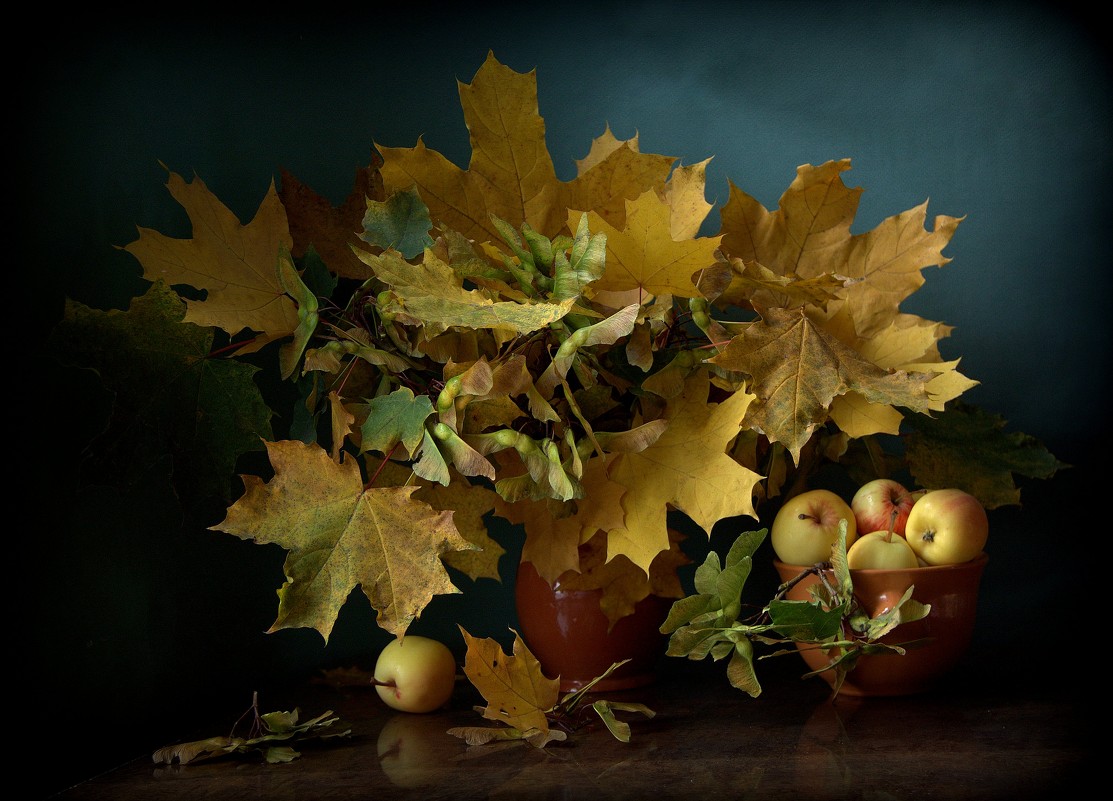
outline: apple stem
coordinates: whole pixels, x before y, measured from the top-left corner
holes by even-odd
[[[798,519],[805,520],[809,519],[819,523],[819,517],[809,514],[805,513],[801,513],[798,515]]]
[[[381,681],[374,677],[372,677],[369,683],[373,686],[396,687],[397,685],[395,681]]]

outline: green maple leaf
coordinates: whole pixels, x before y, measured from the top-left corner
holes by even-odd
[[[286,582],[279,591],[278,617],[269,632],[296,627],[315,628],[327,642],[339,611],[358,585],[376,610],[380,627],[400,637],[435,595],[458,593],[440,559],[448,552],[475,548],[457,530],[450,511],[440,511],[412,497],[418,485],[365,489],[357,461],[351,458],[337,463],[320,446],[294,441],[267,442],[274,478],[265,483],[255,475],[244,475],[245,493],[228,510],[225,520],[212,528],[255,542],[277,544],[289,551],[284,566]]]
[[[210,357],[214,333],[210,328],[183,322],[185,306],[178,296],[160,281],[131,303],[128,311],[95,309],[68,300],[63,319],[52,333],[48,345],[61,363],[94,369],[115,397],[110,421],[99,438],[96,473],[118,475],[125,486],[140,477],[159,459],[169,452],[174,458],[175,484],[184,493],[191,487],[201,495],[229,500],[237,459],[244,453],[261,449],[261,438],[270,438],[272,411],[265,405],[254,379],[256,366]]]
[[[420,254],[434,242],[428,232],[432,227],[428,209],[421,200],[416,189],[411,187],[394,193],[383,202],[368,200],[363,223],[364,233],[359,238],[384,249],[392,248],[408,259]]]
[[[1014,481],[1014,475],[1043,479],[1049,478],[1067,465],[1058,461],[1037,439],[1022,433],[1005,431],[1005,420],[999,416],[956,400],[937,416],[911,415],[906,419],[912,430],[906,437],[906,455],[911,472],[919,485],[926,487],[956,487],[975,495],[987,509],[1020,504],[1020,492]]]
[[[398,443],[402,444],[408,454],[416,453],[423,440],[425,433],[424,422],[435,411],[428,395],[415,396],[410,389],[402,387],[385,396],[368,401],[368,416],[362,427],[362,451],[378,451],[388,455]]]

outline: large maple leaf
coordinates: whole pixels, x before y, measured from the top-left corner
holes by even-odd
[[[897,315],[900,303],[924,284],[922,268],[945,265],[951,260],[941,254],[962,219],[942,215],[936,216],[934,230],[925,230],[927,203],[888,218],[873,230],[853,236],[850,232],[862,190],[845,187],[840,174],[850,168],[850,160],[844,159],[818,165],[800,165],[796,177],[781,198],[779,208],[771,212],[754,199],[731,184],[729,198],[721,211],[724,252],[745,262],[756,261],[779,275],[793,274],[806,279],[833,273],[847,280],[843,302],[847,304],[859,336],[867,336],[887,325]]]
[[[535,72],[520,74],[503,65],[490,52],[471,84],[459,84],[459,93],[472,148],[470,167],[464,171],[420,140],[414,148],[377,147],[384,160],[381,172],[388,192],[415,187],[435,220],[476,241],[500,241],[492,214],[516,229],[526,223],[549,238],[565,229],[568,209],[595,210],[612,224],[620,228],[625,214],[624,202],[654,187],[662,190],[675,158],[638,152],[635,141],[608,143],[584,167],[584,171],[569,183],[558,180],[545,140],[545,125],[538,108]]]
[[[266,443],[275,476],[268,483],[253,475],[244,475],[245,494],[230,507],[223,522],[210,528],[256,542],[277,544],[288,550],[284,568],[287,580],[279,592],[279,612],[270,631],[303,626],[318,630],[327,642],[337,616],[352,591],[360,587],[376,610],[379,627],[400,637],[435,595],[458,593],[440,559],[448,552],[473,548],[456,529],[451,511],[439,511],[413,498],[418,486],[365,489],[357,462],[349,458],[337,464],[323,448],[294,440]]]
[[[750,389],[758,395],[747,422],[771,440],[783,443],[798,464],[804,443],[830,418],[852,438],[877,433],[897,434],[903,417],[895,406],[919,412],[935,411],[976,383],[957,372],[957,362],[943,362],[936,344],[951,328],[899,312],[900,303],[923,284],[922,269],[950,262],[941,254],[961,219],[939,215],[931,232],[925,228],[926,204],[889,218],[866,234],[850,234],[862,190],[847,188],[840,175],[850,167],[849,159],[799,167],[794,181],[782,196],[779,209],[771,212],[734,186],[722,211],[723,251],[736,276],[725,296],[736,302],[748,298],[762,319],[749,323],[711,362],[750,377]]]
[[[782,442],[798,463],[802,447],[823,422],[834,399],[852,390],[874,404],[897,405],[921,412],[928,411],[930,400],[926,387],[929,375],[886,370],[876,365],[815,323],[804,310],[767,309],[763,313],[763,320],[749,326],[709,362],[752,377],[751,389],[759,399],[748,412],[747,422],[767,436],[771,442]]]
[[[675,295],[681,297],[700,297],[700,292],[692,279],[693,274],[715,263],[715,253],[722,237],[687,238],[677,241],[672,235],[672,206],[656,192],[651,190],[626,203],[625,221],[621,230],[611,226],[599,214],[588,212],[590,231],[606,234],[606,268],[602,277],[592,285],[595,291],[620,292],[639,289],[649,295]],[[569,216],[569,226],[573,231],[577,227],[580,214],[573,211]]]
[[[139,228],[139,239],[122,248],[138,258],[145,277],[152,281],[160,279],[171,285],[184,284],[206,292],[205,299],[187,299],[185,321],[202,325],[219,327],[233,336],[246,329],[256,334],[254,341],[240,349],[245,353],[292,334],[299,324],[296,305],[282,287],[278,266],[281,253],[290,250],[292,243],[285,211],[272,183],[253,220],[245,226],[213,195],[198,177],[189,183],[171,171],[167,184],[169,192],[187,211],[193,227],[194,239],[176,239],[151,229]]]
[[[710,383],[706,370],[700,369],[687,380],[682,393],[668,402],[664,415],[670,424],[657,440],[642,451],[608,455],[605,475],[587,471],[605,460],[592,458],[585,467],[585,483],[591,482],[593,503],[585,519],[592,532],[599,529],[609,531],[607,560],[623,555],[648,574],[655,556],[670,547],[666,513],[669,507],[678,509],[709,533],[718,520],[741,515],[756,517],[753,505],[753,488],[761,477],[727,455],[727,448],[741,431],[740,424],[754,396],[739,390],[718,404],[707,402]],[[606,498],[608,485],[616,489],[611,494],[622,499],[620,504],[595,503],[596,491]]]
[[[126,484],[138,479],[168,452],[173,455],[176,486],[181,493],[230,499],[237,459],[244,453],[261,449],[261,438],[270,438],[272,412],[265,404],[253,377],[259,369],[246,363],[211,357],[213,330],[184,322],[185,306],[179,297],[159,280],[143,295],[132,300],[127,311],[93,309],[68,300],[63,319],[50,335],[50,348],[61,362],[95,368],[106,388],[113,393],[113,409],[108,428],[100,435],[96,469],[97,476],[120,475]]]

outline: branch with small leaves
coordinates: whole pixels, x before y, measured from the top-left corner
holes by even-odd
[[[674,603],[661,631],[670,635],[667,655],[698,660],[711,656],[716,661],[729,657],[727,672],[731,685],[756,698],[762,690],[754,665],[754,643],[776,646],[791,645],[758,658],[762,659],[796,652],[805,647],[818,648],[833,656],[826,667],[805,674],[805,678],[830,670],[836,672],[832,695],[837,695],[845,678],[862,655],[887,651],[902,654],[911,643],[897,644],[879,642],[902,622],[918,621],[930,613],[930,606],[912,599],[914,585],[907,588],[898,604],[872,617],[856,598],[846,558],[846,526],[843,522],[830,562],[813,565],[779,586],[772,599],[753,615],[742,617],[742,592],[752,567],[753,556],[768,530],[745,532],[735,540],[721,564],[717,553],[711,551],[695,574],[695,593]],[[786,599],[789,590],[812,574],[819,578],[809,601]]]
[[[314,740],[323,741],[351,737],[351,728],[340,731],[327,731],[340,720],[329,710],[311,719],[299,723],[300,710],[259,713],[258,694],[254,693],[251,705],[235,723],[230,734],[159,748],[152,756],[154,763],[168,765],[176,764],[184,765],[231,755],[260,756],[269,764],[290,762],[302,755],[291,744]],[[246,736],[237,736],[236,729],[250,717],[249,729]]]

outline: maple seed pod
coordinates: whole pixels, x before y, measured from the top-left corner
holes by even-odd
[[[447,381],[438,396],[436,406],[438,411],[443,413],[451,407],[461,388],[461,380],[458,374]]]
[[[512,429],[501,429],[492,433],[492,437],[497,444],[505,448],[515,447],[518,440],[522,435],[519,432]]]

